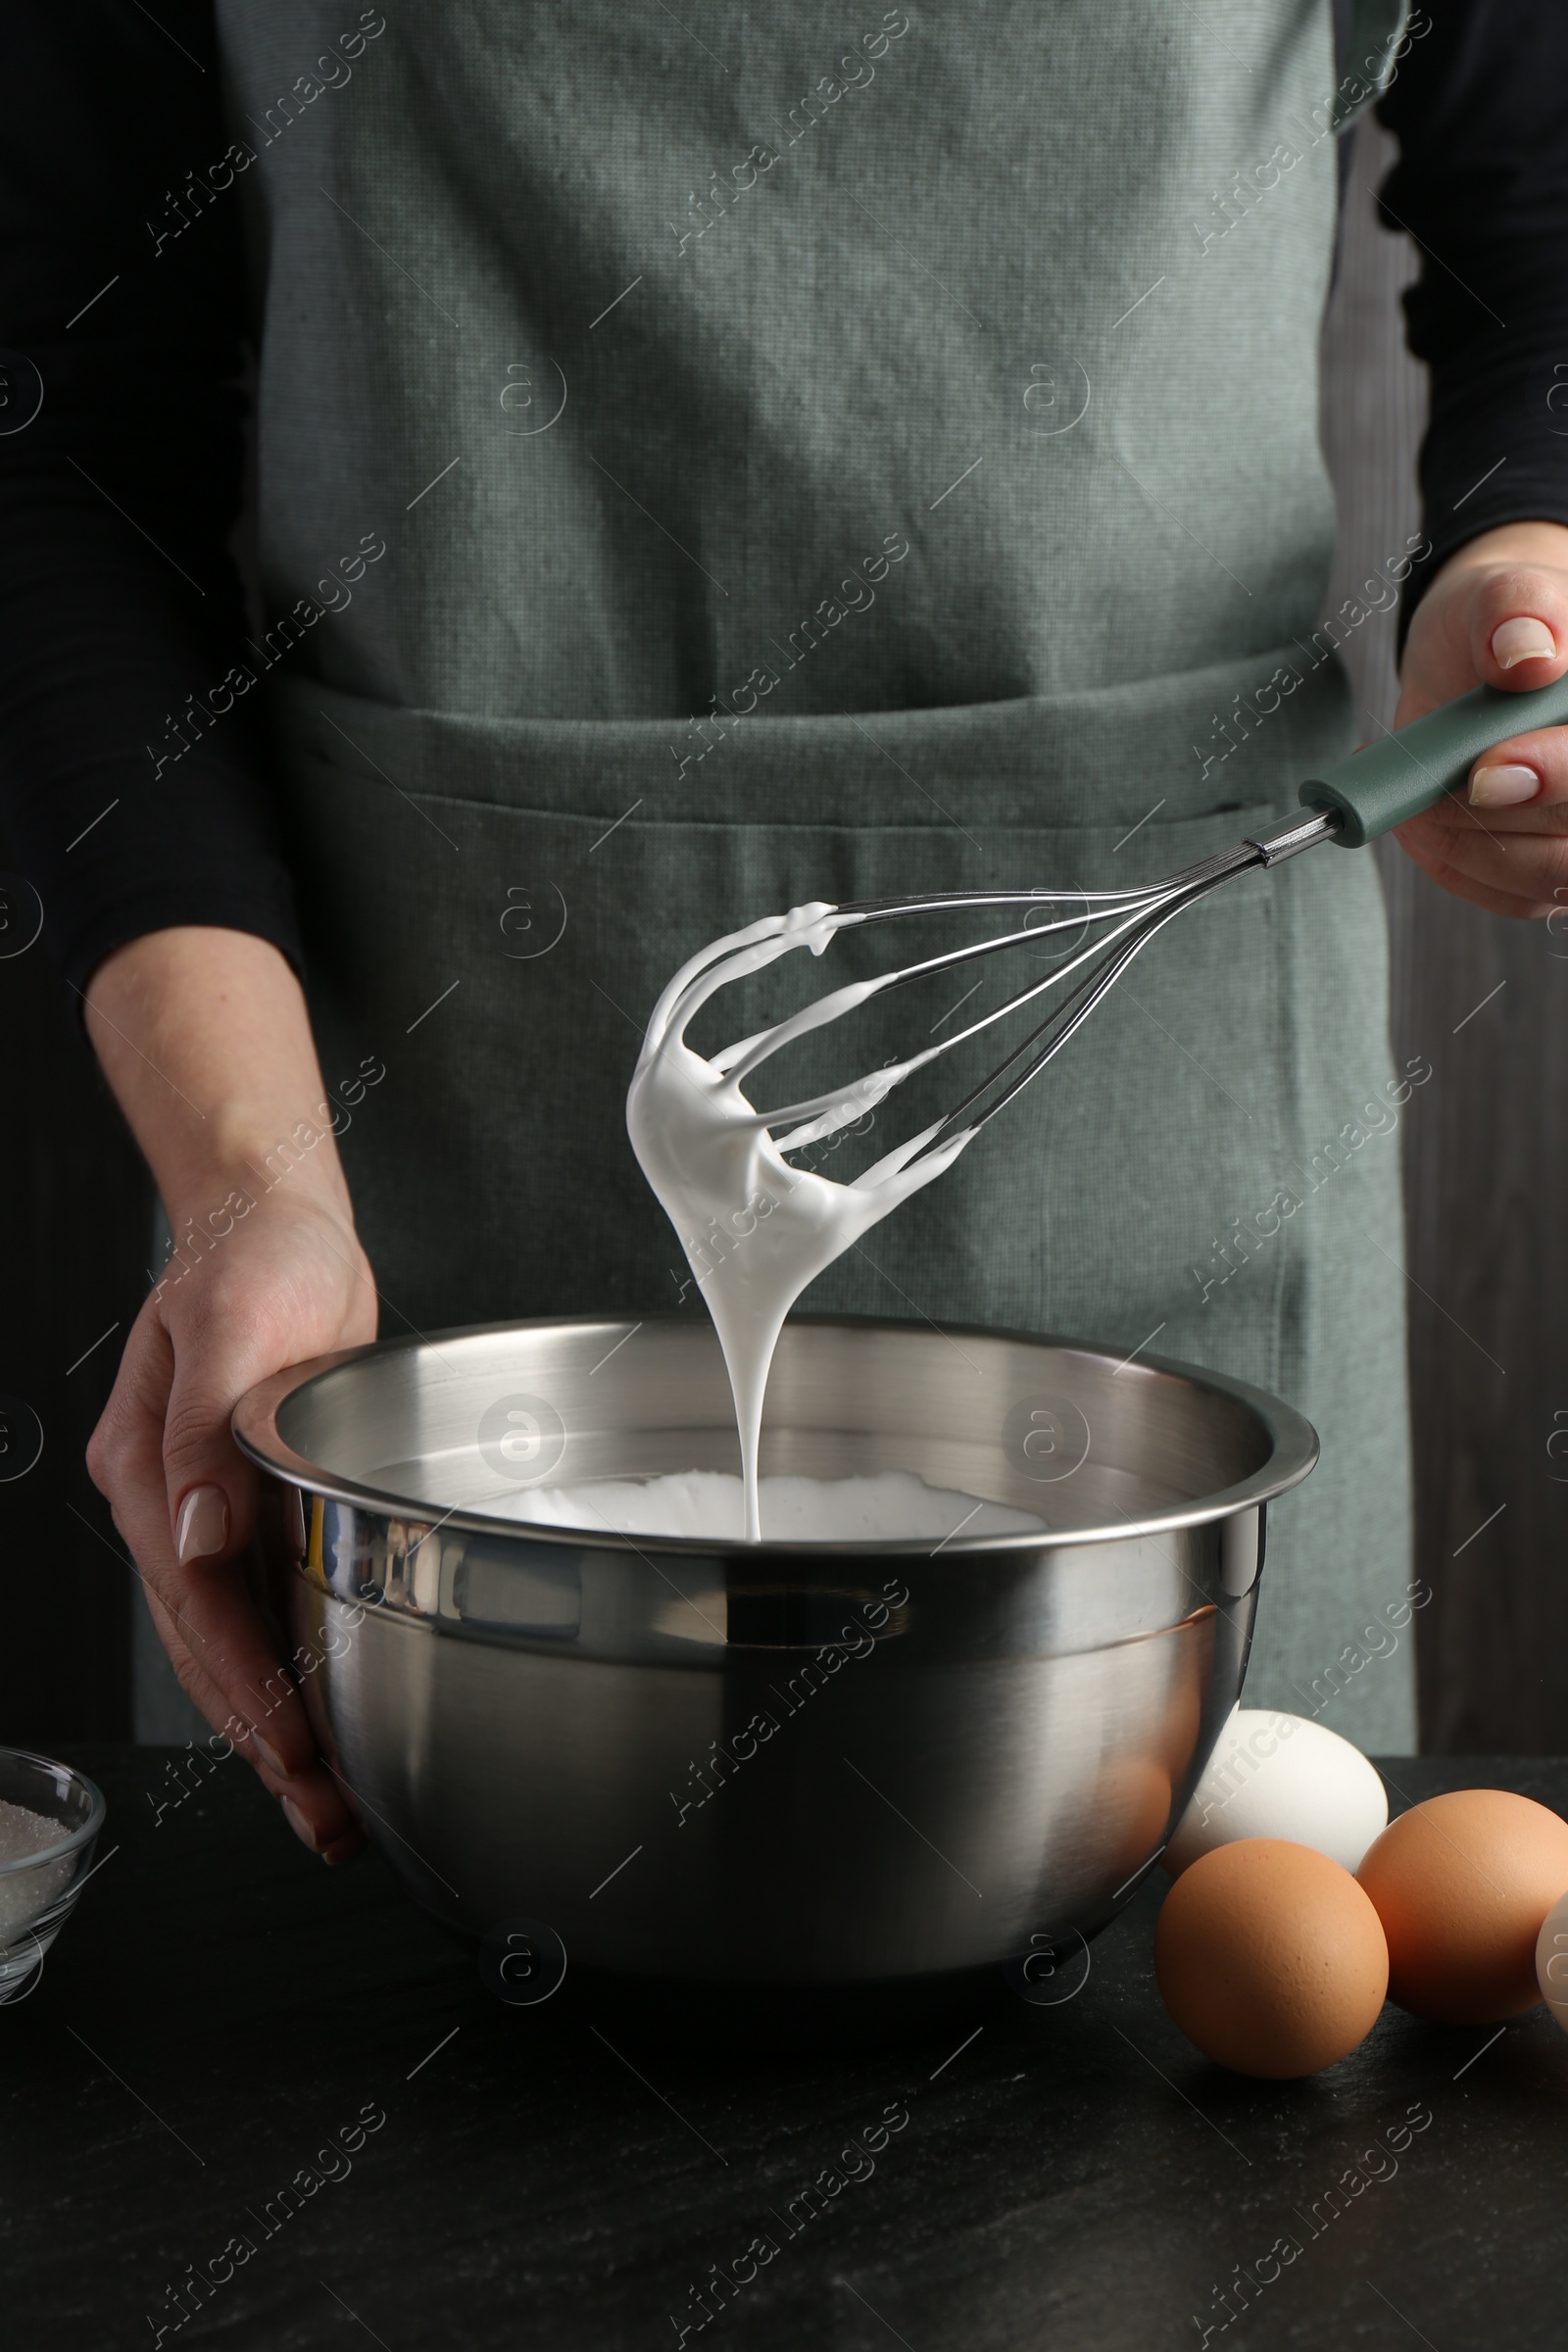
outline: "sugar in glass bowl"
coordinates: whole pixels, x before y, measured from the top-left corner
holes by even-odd
[[[26,1750],[0,1747],[0,2003],[16,1997],[27,1984],[74,1907],[83,1881],[92,1868],[94,1848],[108,1809],[95,1784],[69,1766]]]

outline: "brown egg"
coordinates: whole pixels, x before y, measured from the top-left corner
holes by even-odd
[[[1174,1884],[1160,1912],[1155,1935],[1155,1970],[1160,1991],[1176,2024],[1204,2055],[1241,2073],[1272,2080],[1314,2074],[1351,2052],[1368,2034],[1382,2007],[1388,1984],[1388,1952],[1376,1911],[1350,1874],[1320,1851],[1282,1839],[1254,1838],[1233,1841],[1198,1858]]]
[[[1465,1789],[1424,1800],[1391,1824],[1371,1845],[1356,1875],[1382,1920],[1390,1954],[1390,1996],[1420,2017],[1446,2023],[1480,2024],[1504,2020],[1540,2003],[1534,1949],[1544,1916],[1568,1886],[1568,1822],[1534,1800],[1498,1789]]]

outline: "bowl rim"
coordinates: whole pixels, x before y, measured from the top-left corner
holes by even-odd
[[[301,1389],[353,1361],[534,1331],[573,1331],[609,1340],[636,1328],[631,1317],[598,1315],[526,1317],[397,1337],[326,1353],[273,1374],[245,1393],[233,1409],[230,1426],[237,1446],[257,1466],[296,1491],[389,1518],[490,1535],[551,1546],[648,1555],[767,1558],[906,1558],[929,1547],[906,1537],[858,1541],[763,1541],[752,1545],[724,1537],[650,1536],[524,1521],[461,1505],[445,1510],[331,1471],[295,1451],[277,1430],[277,1412]],[[1136,1381],[1174,1379],[1242,1403],[1262,1423],[1272,1446],[1267,1461],[1250,1477],[1197,1500],[1090,1526],[952,1537],[931,1556],[952,1559],[1101,1544],[1213,1523],[1265,1503],[1302,1482],[1320,1459],[1321,1446],[1314,1426],[1287,1402],[1244,1380],[1139,1348],[1125,1356],[1102,1344],[998,1326],[944,1324],[942,1333],[955,1338],[1017,1343],[1116,1361],[1118,1375],[1130,1373]],[[793,1328],[918,1331],[909,1319],[841,1315],[791,1317]],[[636,1319],[642,1324],[695,1330],[691,1319],[666,1310]]]
[[[0,1864],[0,1878],[24,1872],[84,1846],[102,1830],[107,1816],[107,1802],[96,1783],[75,1767],[41,1752],[0,1742],[0,1757],[15,1757],[68,1776],[88,1793],[91,1803],[88,1819],[55,1844]]]

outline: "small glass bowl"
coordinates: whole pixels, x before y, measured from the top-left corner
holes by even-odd
[[[93,1851],[107,1813],[105,1798],[94,1784],[69,1766],[28,1751],[0,1746],[0,1807],[21,1807],[57,1825],[59,1835],[14,1859],[0,1859],[0,2004],[17,1996],[38,1967],[74,1907],[81,1885],[92,1866]],[[11,1846],[9,1814],[0,1809],[0,1855]]]

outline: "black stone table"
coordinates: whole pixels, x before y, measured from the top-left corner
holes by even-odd
[[[110,1799],[103,1863],[30,1996],[0,2011],[5,2341],[31,2350],[210,2344],[244,2352],[415,2352],[418,2346],[657,2352],[679,2344],[822,2352],[1160,2352],[1163,2346],[1348,2346],[1558,2352],[1568,2338],[1568,2040],[1542,2009],[1502,2029],[1432,2029],[1389,2009],[1361,2051],[1323,2079],[1286,2085],[1252,2084],[1200,2060],[1162,2011],[1151,1971],[1160,1874],[1094,1949],[1087,1983],[1058,2006],[1028,2006],[991,1978],[919,2026],[873,2002],[828,2046],[783,2005],[749,2047],[716,1995],[675,2003],[575,1974],[542,2006],[504,2006],[482,1984],[473,1956],[417,1909],[378,1855],[330,1872],[302,1851],[237,1759],[159,1817],[169,1750],[72,1749]],[[1458,1785],[1509,1786],[1568,1813],[1568,1762],[1390,1759],[1396,1804]]]

